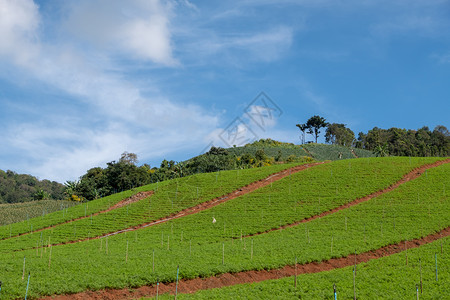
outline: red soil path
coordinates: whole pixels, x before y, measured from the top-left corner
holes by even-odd
[[[57,224],[28,232],[13,236],[2,239],[3,240],[5,240],[13,238],[20,236],[27,235],[33,233],[38,232],[49,229],[54,228],[63,224],[65,224],[84,219],[89,218],[92,216],[96,216],[100,214],[106,213],[113,210],[135,202],[137,202],[153,195],[154,191],[145,191],[143,192],[139,192],[125,199],[120,201],[114,205],[105,210],[100,211],[96,213],[90,214],[89,215],[73,219]]]
[[[345,267],[401,252],[406,249],[415,248],[450,235],[450,226],[438,232],[421,238],[389,245],[378,249],[358,254],[352,254],[346,257],[336,258],[320,262],[315,262],[293,266],[289,265],[279,269],[255,271],[246,271],[235,273],[227,273],[207,278],[199,278],[186,280],[182,279],[179,283],[178,288],[179,293],[193,293],[199,290],[223,287],[238,284],[255,282],[292,276],[296,274],[315,273]],[[151,286],[143,286],[136,289],[112,289],[96,291],[88,291],[76,294],[51,296],[42,299],[58,299],[62,300],[71,299],[131,299],[156,295],[156,285]],[[398,181],[389,187],[326,212],[295,223],[283,226],[282,228],[289,227],[321,217],[363,202],[393,190],[402,184],[418,177],[428,169],[450,162],[450,158],[433,163],[421,166],[406,174]],[[234,198],[263,186],[267,185],[273,181],[275,176],[277,180],[289,175],[294,170],[288,170],[275,174],[267,178],[249,185],[229,195],[203,203],[193,208],[188,209],[173,216],[177,218],[203,210],[218,205],[222,201]],[[158,289],[160,294],[165,293],[175,293],[175,282],[165,284],[160,282]],[[170,219],[161,219],[162,223]],[[304,169],[311,166],[303,165]],[[157,221],[146,226],[154,225]],[[256,187],[253,185],[261,185]]]
[[[160,219],[110,233],[100,236],[57,244],[51,245],[54,246],[81,242],[83,241],[102,238],[130,231],[132,231],[167,222],[174,219],[197,213],[201,211],[206,210],[235,198],[254,191],[255,190],[268,185],[277,180],[279,180],[292,174],[326,162],[316,162],[318,163],[313,163],[296,166],[274,174],[264,179],[252,183],[228,194],[197,205],[193,207],[188,208],[170,216],[166,217]],[[414,169],[405,175],[398,181],[387,188],[386,188],[333,209],[311,217],[289,224],[276,228],[246,236],[246,237],[258,235],[272,231],[295,226],[299,224],[311,221],[347,208],[369,200],[380,195],[391,191],[395,189],[400,185],[406,182],[414,179],[418,177],[428,169],[450,162],[450,159],[446,159],[429,164],[423,165]]]
[[[250,283],[273,279],[277,279],[292,276],[296,274],[315,273],[341,268],[384,257],[399,253],[407,249],[416,248],[422,245],[427,244],[444,237],[450,236],[450,226],[440,231],[421,238],[389,245],[383,247],[358,254],[352,254],[346,257],[334,258],[325,261],[308,263],[304,264],[290,265],[277,269],[256,271],[246,271],[235,273],[225,273],[214,277],[190,279],[189,280],[181,279],[178,284],[178,293],[193,293],[200,290],[216,288],[246,283]],[[147,297],[156,296],[156,285],[150,286],[143,286],[136,289],[111,289],[96,291],[88,291],[75,294],[50,296],[42,299],[48,300],[52,299],[57,300],[80,299],[136,299],[142,297]],[[176,282],[170,283],[159,283],[159,294],[167,293],[174,294]]]
[[[297,166],[275,173],[266,178],[253,182],[230,193],[199,204],[193,207],[188,208],[181,211],[154,221],[144,223],[100,236],[83,239],[57,244],[53,244],[52,246],[82,242],[88,240],[97,239],[106,237],[151,226],[167,222],[174,219],[197,213],[201,211],[206,210],[223,203],[254,191],[255,190],[268,185],[275,181],[279,180],[290,175],[312,167],[318,165],[326,163],[327,162],[317,162]]]
[[[277,230],[281,230],[286,228],[295,226],[299,224],[308,222],[334,213],[358,204],[364,202],[368,201],[383,194],[390,192],[399,187],[400,185],[417,178],[423,174],[427,169],[433,168],[439,166],[443,164],[450,163],[450,159],[446,159],[429,164],[423,165],[414,169],[410,172],[405,175],[398,181],[386,188],[373,193],[363,197],[359,198],[335,208],[296,222],[289,224],[284,225],[280,227],[253,234],[247,235],[242,237],[247,237],[254,236]]]

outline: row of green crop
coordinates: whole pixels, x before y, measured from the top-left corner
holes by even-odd
[[[212,224],[210,217],[218,208],[230,206],[232,210],[238,198],[210,210],[210,214],[201,213],[135,232],[82,243],[53,247],[51,264],[49,268],[50,250],[45,248],[14,253],[5,254],[0,257],[0,268],[10,287],[8,297],[19,297],[23,286],[21,279],[23,255],[27,257],[27,271],[31,270],[34,275],[35,285],[33,291],[34,295],[75,292],[87,289],[98,289],[106,287],[131,287],[154,283],[158,279],[164,281],[174,281],[175,277],[173,270],[181,264],[181,278],[192,278],[200,276],[210,276],[218,273],[267,268],[274,268],[293,263],[295,255],[300,263],[319,261],[333,257],[344,256],[356,251],[360,253],[392,243],[425,235],[450,225],[448,198],[444,191],[450,187],[448,164],[429,171],[418,179],[406,183],[394,191],[383,196],[328,216],[281,231],[272,232],[251,238],[235,239],[225,239],[217,233],[223,231],[222,224]],[[199,222],[192,232],[197,231],[197,235],[193,236],[188,232],[192,226],[191,217]],[[406,192],[415,195],[419,194],[419,199],[405,197]],[[216,228],[216,234],[208,232],[208,227]]]
[[[83,204],[68,208],[38,217],[34,218],[30,218],[21,222],[16,223],[3,226],[0,226],[0,240],[6,239],[12,237],[37,230],[43,228],[70,221],[71,220],[100,212],[105,210],[124,199],[131,196],[141,190],[151,190],[156,188],[156,183],[142,188],[126,191],[112,195]],[[165,182],[161,184],[166,184]]]
[[[244,170],[225,171],[207,174],[200,174],[165,182],[165,186],[151,185],[155,191],[154,195],[145,200],[133,203],[123,207],[89,218],[90,211],[88,207],[92,203],[84,204],[86,218],[57,226],[53,228],[38,232],[0,241],[0,252],[19,250],[36,247],[51,243],[56,244],[98,236],[168,216],[184,209],[223,195],[250,183],[266,177],[272,174],[296,165],[296,163]],[[30,226],[40,227],[34,224],[43,220],[39,219],[29,220]],[[136,192],[151,188],[147,186],[134,190]]]
[[[351,148],[343,146],[335,145],[315,144],[306,144],[301,146],[304,148],[311,154],[314,159],[321,160],[330,160],[351,159],[356,157],[352,154],[351,149],[353,149],[358,157],[372,157],[374,156],[372,152],[366,150],[360,149]]]
[[[301,157],[305,156],[309,157],[309,154],[303,149],[299,146],[287,146],[267,147],[249,146],[232,148],[228,148],[227,151],[232,154],[240,156],[247,153],[253,155],[258,151],[262,149],[267,156],[271,157],[275,157],[279,156],[280,160],[286,160],[289,156],[293,155],[297,157]]]
[[[222,234],[219,224],[225,227],[222,238],[244,234],[250,234],[293,222],[330,209],[354,199],[365,195],[387,186],[400,178],[402,174],[423,163],[433,161],[432,159],[414,159],[410,161],[406,159],[388,158],[382,160],[361,160],[350,162],[339,162],[318,166],[310,170],[298,173],[244,197],[233,205],[214,210],[214,214],[199,223],[197,219],[188,218],[194,224],[188,224],[186,234],[193,236],[199,235],[208,237],[212,234]],[[175,209],[192,206],[197,203],[197,187],[200,186],[198,197],[207,199],[219,184],[221,188],[230,183],[230,178],[221,178],[227,174],[213,174],[187,177],[180,185],[177,181],[159,190],[147,201],[143,201],[97,216],[58,226],[53,229],[0,242],[0,252],[38,247],[50,243],[59,243],[88,238],[123,229],[168,215],[175,210],[171,203],[175,203]],[[216,227],[197,231],[197,226],[210,222],[213,216],[219,220]],[[247,173],[252,170],[236,171],[236,178],[248,178]],[[215,232],[205,234],[205,230],[214,230]],[[224,221],[223,214],[228,220]],[[228,211],[232,206],[232,212]]]
[[[356,295],[357,299],[416,299],[417,295],[421,299],[445,299],[449,296],[450,276],[450,236],[441,240],[393,255],[370,261],[366,263],[357,264],[355,274],[353,266],[317,273],[294,276],[281,279],[264,281],[255,283],[241,284],[228,287],[205,290],[192,294],[178,294],[177,299],[275,299],[334,299],[334,287],[336,287],[336,298],[341,299],[351,299]],[[160,294],[158,299],[172,299],[174,295]],[[406,265],[406,256],[409,261]]]
[[[7,204],[0,204],[0,209],[1,213],[0,220],[0,226],[6,225],[37,217],[44,216],[50,213],[68,208],[80,204],[72,201],[58,200],[41,200],[39,201],[34,201],[21,203]]]
[[[360,158],[369,157],[374,157],[377,155],[371,151],[366,150],[358,148],[351,148],[356,155]]]

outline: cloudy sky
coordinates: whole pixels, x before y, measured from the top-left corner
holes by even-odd
[[[432,129],[439,124],[450,126],[450,1],[434,0],[363,1],[359,0],[236,1],[80,0],[67,1],[49,0],[0,0],[0,169],[8,169],[62,182],[78,178],[88,169],[119,158],[124,151],[137,153],[141,163],[157,166],[163,158],[181,161],[198,154],[210,145],[238,145],[255,138],[270,138],[298,143],[300,131],[294,126],[317,114],[332,122],[345,123],[356,133],[369,130],[375,126],[383,128],[395,127],[416,129],[426,125]]]

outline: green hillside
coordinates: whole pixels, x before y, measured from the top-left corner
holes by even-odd
[[[305,163],[279,164],[266,167],[199,174],[152,184],[18,223],[0,227],[0,279],[3,283],[1,293],[2,299],[24,298],[28,280],[21,275],[31,273],[28,297],[37,298],[46,295],[79,293],[83,291],[126,288],[127,293],[140,286],[175,282],[178,274],[180,279],[206,278],[225,273],[234,273],[282,268],[296,262],[300,265],[369,252],[388,245],[421,238],[450,227],[450,207],[448,193],[450,186],[450,165],[445,158],[369,157],[349,160],[342,159],[320,164]],[[410,261],[407,267],[398,267],[405,252],[357,265],[357,297],[373,298],[374,293],[388,293],[392,288],[385,282],[389,278],[400,288],[389,296],[393,299],[412,297],[417,278],[403,278],[402,274],[417,274],[417,259],[422,256],[424,283],[428,287],[424,297],[443,298],[448,282],[448,237],[430,244],[407,250]],[[311,299],[332,297],[332,285],[336,284],[341,297],[353,297],[352,268],[338,268],[332,271],[300,275],[298,279],[299,285],[294,288],[290,277],[273,281],[201,292],[181,297],[208,298],[228,298],[239,294],[246,298],[265,298],[274,291],[281,298],[301,297]],[[144,191],[154,191],[141,200],[107,211],[128,197]],[[432,281],[432,266],[435,251],[442,277],[439,281]],[[308,152],[322,153],[317,146],[309,145]],[[442,253],[436,252],[443,241]],[[237,192],[243,195],[233,198]]]
[[[255,157],[257,150],[263,150],[266,155],[280,161],[292,160],[304,157],[309,157],[315,160],[330,160],[351,159],[361,157],[374,157],[375,155],[372,151],[344,146],[324,144],[317,144],[313,143],[309,144],[297,145],[290,143],[285,143],[276,141],[269,139],[262,139],[241,147],[225,148],[231,155],[241,156],[248,153]]]
[[[0,204],[0,209],[2,217],[0,219],[0,226],[18,222],[32,218],[44,216],[50,213],[68,208],[80,204],[72,201],[58,200],[40,200],[38,201],[33,201],[21,203],[5,204]]]

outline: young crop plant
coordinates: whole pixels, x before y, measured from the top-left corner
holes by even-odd
[[[54,212],[62,210],[80,204],[71,201],[59,200],[38,200],[40,201],[35,201],[19,203],[5,204],[0,204],[1,217],[0,220],[0,226],[2,226],[27,220],[31,218],[42,217]]]
[[[153,189],[155,193],[151,197],[89,218],[91,211],[85,208],[92,202],[84,204],[85,218],[72,222],[60,224],[51,228],[35,233],[30,229],[34,224],[37,229],[43,220],[39,219],[30,219],[28,225],[31,233],[0,241],[0,252],[12,250],[21,250],[40,247],[46,243],[56,244],[87,239],[100,236],[144,223],[157,220],[198,204],[224,195],[250,183],[266,177],[272,174],[299,164],[284,164],[269,167],[244,170],[237,170],[195,175],[163,182],[163,184],[154,184],[136,189],[134,193]]]
[[[162,282],[175,282],[177,266],[179,266],[179,277],[184,279],[213,276],[223,273],[250,270],[274,269],[294,264],[295,260],[302,264],[314,261],[318,262],[335,257],[344,257],[354,253],[362,253],[388,245],[425,236],[450,226],[448,191],[450,187],[450,163],[429,169],[416,179],[406,182],[390,192],[343,210],[288,228],[266,232],[274,226],[279,227],[281,216],[281,226],[299,220],[305,216],[318,213],[385,187],[400,179],[402,175],[425,163],[431,163],[438,159],[380,158],[370,158],[358,160],[340,161],[314,167],[286,177],[250,194],[229,201],[205,211],[139,230],[78,243],[18,251],[4,249],[0,258],[0,268],[5,288],[5,299],[21,298],[26,285],[22,279],[24,256],[26,260],[25,272],[31,272],[32,278],[29,295],[36,297],[58,293],[73,293],[89,289],[117,288],[134,287]],[[284,205],[276,206],[276,201],[285,201]],[[409,265],[413,265],[414,258],[409,257]],[[321,206],[317,208],[319,192]],[[448,248],[444,243],[443,254]]]
[[[357,299],[404,299],[413,298],[417,296],[421,299],[445,299],[450,283],[450,274],[448,266],[450,265],[450,256],[443,254],[450,251],[450,238],[446,237],[441,241],[436,241],[426,245],[408,250],[409,262],[407,266],[405,262],[405,252],[399,253],[356,265],[357,272],[354,277],[354,266],[339,268],[329,271],[299,275],[297,279],[298,285],[294,285],[295,281],[294,277],[290,277],[243,284],[237,284],[232,286],[202,290],[192,294],[178,294],[177,299],[235,299],[243,297],[253,299],[267,299],[275,297],[279,299],[334,299],[334,286],[336,286],[337,299],[351,299],[356,295]],[[439,277],[436,281],[435,254],[439,254]],[[172,299],[173,295],[167,293],[159,296],[159,299]],[[441,255],[440,243],[445,245]]]

